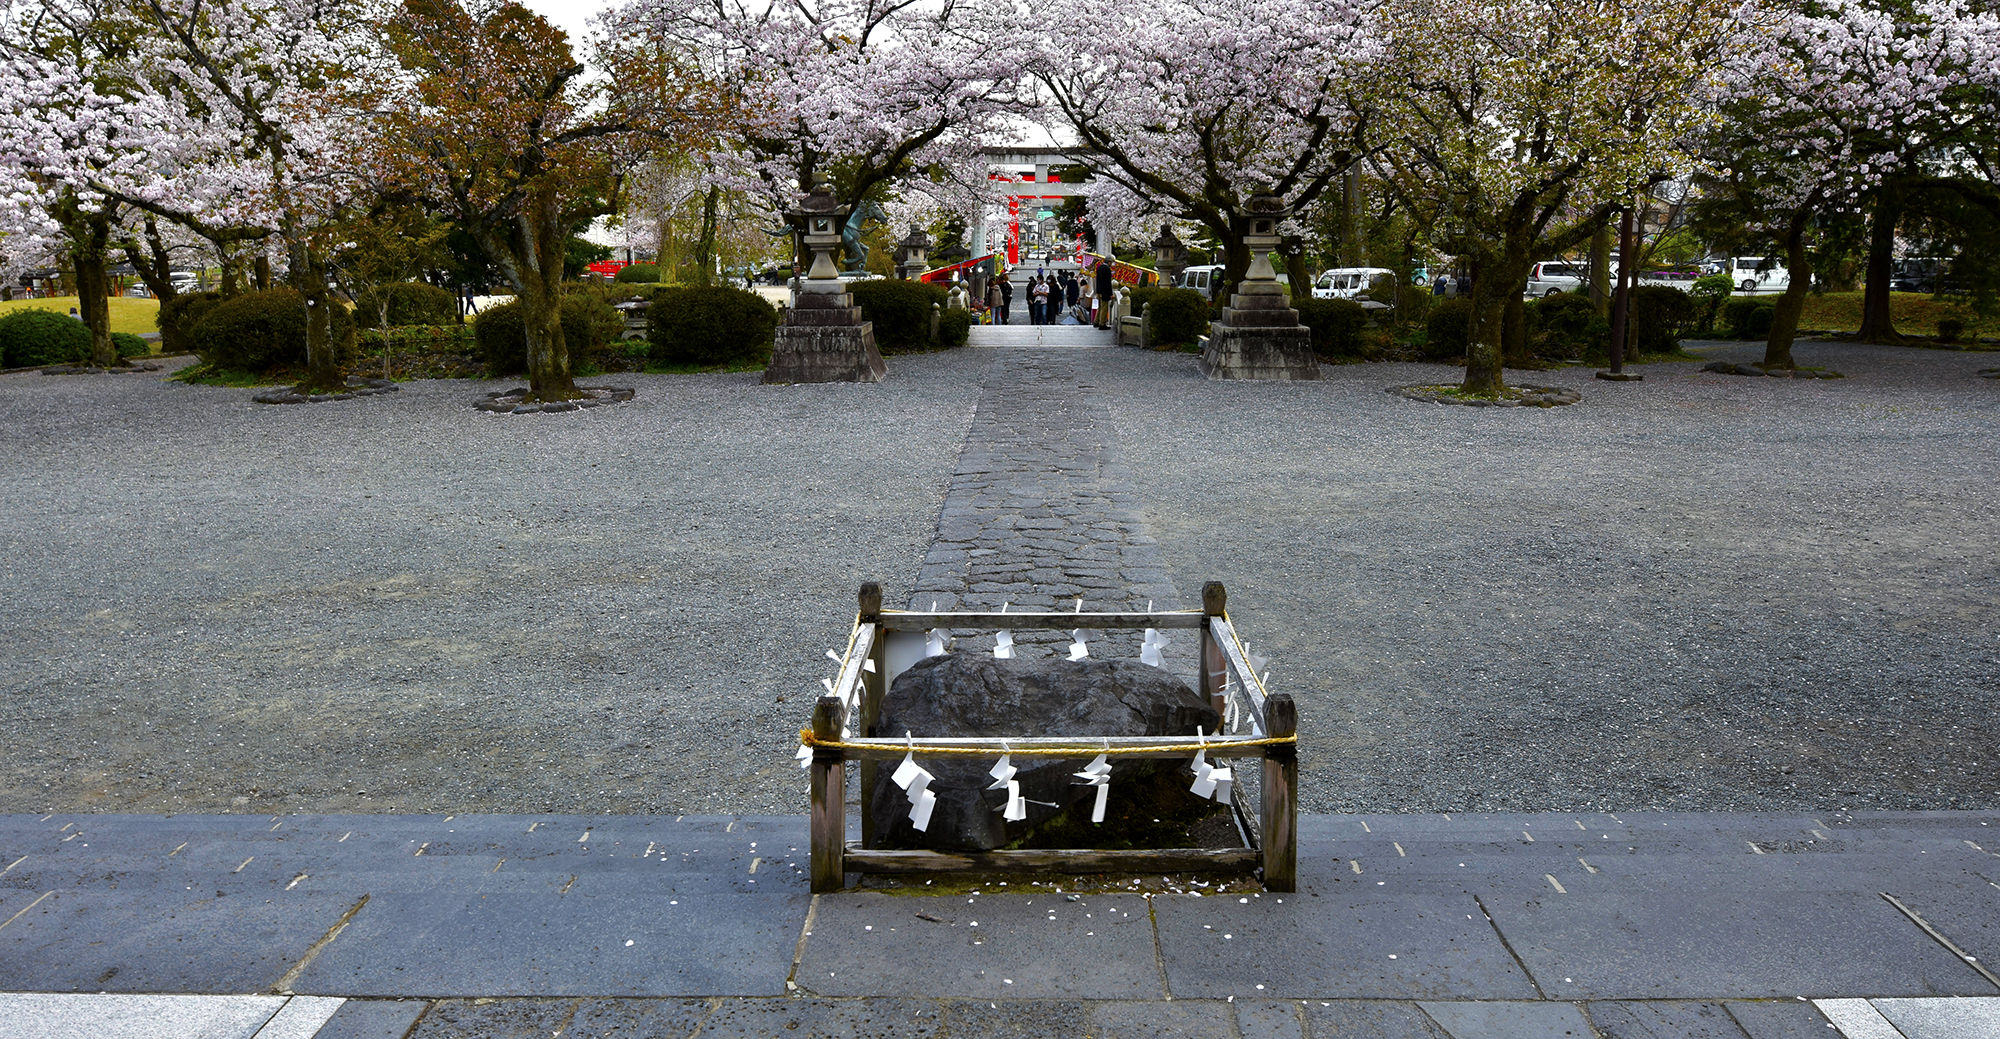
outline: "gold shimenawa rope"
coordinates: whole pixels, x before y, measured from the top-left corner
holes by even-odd
[[[1226,752],[1242,747],[1297,743],[1297,735],[1280,737],[1265,737],[1253,739],[1228,739],[1216,742],[1133,747],[1107,748],[1102,746],[1036,747],[994,750],[989,748],[959,747],[938,747],[903,744],[912,753],[933,756],[973,756],[996,757],[1008,754],[1027,757],[1087,757],[1095,755],[1122,756],[1163,753]],[[799,738],[804,746],[843,749],[886,749],[888,745],[881,742],[855,743],[836,740],[818,740],[810,729],[801,729]]]

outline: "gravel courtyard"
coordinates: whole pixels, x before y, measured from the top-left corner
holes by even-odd
[[[0,375],[0,731],[0,811],[802,813],[805,779],[789,758],[865,579],[902,601],[916,578],[985,380],[1006,377],[1007,350],[892,357],[884,385],[762,388],[754,376],[617,376],[585,382],[636,386],[635,402],[556,416],[490,416],[468,404],[504,383],[416,382],[387,397],[305,406],[256,406],[249,390],[185,386],[151,377]],[[1509,377],[1582,389],[1582,404],[1548,411],[1420,405],[1383,389],[1454,378],[1440,365],[1331,366],[1317,385],[1208,384],[1189,355],[1083,350],[1147,519],[1183,595],[1223,579],[1239,626],[1301,706],[1303,808],[1320,811],[1920,808],[2000,807],[1999,382],[1976,377],[1997,355],[1809,343],[1797,355],[1850,377],[1810,383],[1703,374],[1691,363],[1647,367],[1644,383],[1608,385],[1581,369]],[[1707,343],[1707,357],[1755,361],[1761,347]]]

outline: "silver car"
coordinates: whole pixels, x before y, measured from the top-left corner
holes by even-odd
[[[1536,298],[1577,291],[1587,284],[1587,266],[1582,263],[1567,261],[1547,261],[1534,264],[1531,268],[1523,294]]]

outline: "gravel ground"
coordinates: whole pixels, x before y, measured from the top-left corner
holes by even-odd
[[[933,535],[940,501],[991,358],[962,353],[892,358],[893,381],[880,386],[759,387],[756,374],[695,377],[623,375],[583,382],[636,386],[635,402],[555,416],[488,416],[467,405],[500,382],[412,382],[392,396],[316,405],[255,406],[251,390],[189,386],[131,377],[0,376],[0,584],[0,731],[0,811],[800,812],[805,804],[791,756],[833,646],[844,643],[861,580],[908,588]]]
[[[1455,370],[1422,364],[1327,367],[1321,384],[1245,385],[1202,381],[1191,358],[1099,353],[1103,384],[1141,498],[1180,586],[1225,580],[1238,625],[1301,704],[1303,806],[1315,811],[1668,810],[2000,807],[2000,537],[2000,385],[1973,376],[1995,356],[1808,342],[1796,348],[1800,364],[1831,366],[1847,380],[1799,382],[1700,374],[1695,363],[1646,366],[1644,383],[1607,384],[1583,369],[1510,375],[1582,390],[1583,403],[1553,410],[1472,408],[1417,403],[1382,392],[1389,385],[1455,381]],[[1705,357],[1759,361],[1761,345],[1693,344]]]
[[[761,388],[753,376],[613,376],[640,391],[634,403],[557,416],[487,416],[465,406],[498,383],[416,382],[391,397],[310,406],[253,406],[252,392],[120,377],[1,376],[0,653],[0,811],[803,812],[803,780],[789,758],[862,579],[880,579],[893,602],[915,581],[993,352],[892,357],[885,385]],[[1533,376],[1584,391],[1583,404],[1548,411],[1419,405],[1382,389],[1451,378],[1451,369],[1417,364],[1332,367],[1319,385],[1209,384],[1188,355],[1082,351],[1176,583],[1226,580],[1238,624],[1302,707],[1304,805],[1313,810],[1992,808],[2000,805],[2000,662],[1993,492],[2000,483],[2000,384],[1972,377],[1994,356],[1802,343],[1797,356],[1851,377],[1808,384],[1697,374],[1691,364],[1652,366],[1642,384],[1602,384],[1580,369]],[[1701,347],[1715,358],[1757,360],[1753,346]]]

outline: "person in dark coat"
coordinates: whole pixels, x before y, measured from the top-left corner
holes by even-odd
[[[1067,310],[1073,312],[1077,306],[1080,290],[1079,279],[1070,272],[1064,272],[1064,297]]]
[[[1095,277],[1095,291],[1098,303],[1097,316],[1094,326],[1100,329],[1108,328],[1109,311],[1114,299],[1114,280],[1112,274],[1112,262],[1106,259],[1099,262]]]
[[[999,278],[1001,301],[999,312],[999,324],[1010,324],[1011,301],[1013,294],[1013,287],[1008,276],[1003,273]]]

